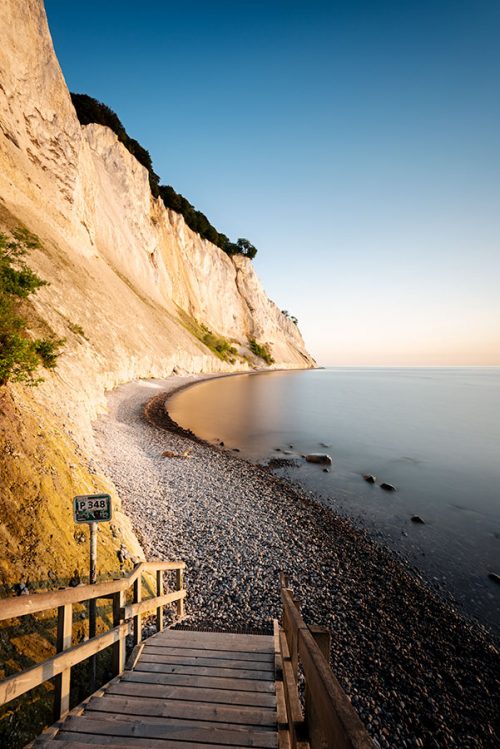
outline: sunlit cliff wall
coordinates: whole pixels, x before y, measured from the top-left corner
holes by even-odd
[[[204,372],[263,366],[262,360],[253,360],[248,349],[249,337],[270,345],[276,368],[313,366],[297,327],[266,296],[249,260],[241,256],[231,258],[190,230],[180,215],[168,210],[150,194],[147,172],[107,128],[97,125],[80,126],[55,55],[42,0],[1,0],[0,19],[0,232],[23,225],[40,237],[41,247],[29,254],[29,265],[50,284],[35,294],[29,320],[33,334],[51,332],[67,340],[55,374],[45,374],[45,382],[34,390],[15,384],[0,389],[0,438],[2,490],[0,512],[0,582],[9,583],[31,575],[32,580],[72,575],[74,568],[85,564],[86,546],[78,541],[72,521],[70,501],[74,493],[112,487],[107,479],[94,473],[91,421],[104,406],[104,392],[120,383],[138,378],[169,376],[173,371]],[[103,571],[116,565],[116,549],[123,542],[137,554],[141,552],[125,519],[118,511],[112,528],[103,529],[100,542]],[[234,366],[220,360],[192,334],[194,321],[231,340],[241,354]]]

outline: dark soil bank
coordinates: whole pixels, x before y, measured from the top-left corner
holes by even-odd
[[[264,626],[280,614],[278,572],[287,571],[292,589],[302,601],[305,621],[327,626],[332,632],[332,667],[369,730],[381,747],[500,747],[500,654],[488,634],[475,624],[468,621],[427,587],[420,577],[350,524],[319,504],[305,492],[236,457],[174,431],[164,411],[165,393],[157,397],[148,407],[148,421],[142,416],[142,406],[150,392],[138,383],[121,389],[111,397],[111,415],[101,419],[96,427],[105,469],[119,488],[123,502],[149,558],[183,558],[187,564],[188,611],[191,624],[201,623],[222,629]],[[167,449],[178,455],[190,450],[188,459],[161,457]]]

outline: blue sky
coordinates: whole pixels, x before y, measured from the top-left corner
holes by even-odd
[[[214,225],[232,238],[247,237],[259,248],[255,267],[270,297],[297,317],[308,347],[322,364],[500,364],[500,4],[496,0],[327,2],[288,0],[141,0],[45,0],[56,51],[70,90],[91,94],[114,108],[130,134],[149,150],[162,182],[173,186],[208,216]]]

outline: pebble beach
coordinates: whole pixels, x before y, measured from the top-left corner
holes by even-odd
[[[500,747],[500,652],[490,633],[465,618],[425,583],[416,571],[405,567],[388,549],[375,543],[361,530],[316,501],[310,493],[273,475],[270,471],[242,460],[238,454],[207,444],[175,427],[167,415],[169,394],[198,378],[177,376],[162,380],[131,383],[114,390],[109,397],[109,412],[95,423],[99,468],[113,480],[148,559],[183,559],[186,563],[187,611],[190,624],[221,630],[267,630],[273,618],[280,616],[279,573],[285,571],[295,595],[301,600],[304,620],[328,627],[332,636],[332,668],[379,747]]]

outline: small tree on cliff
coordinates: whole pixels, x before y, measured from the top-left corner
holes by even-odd
[[[239,238],[236,243],[240,253],[251,259],[255,258],[257,253],[257,249],[247,239],[243,238]]]
[[[25,229],[18,229],[13,234],[12,239],[0,233],[0,387],[10,381],[23,381],[33,385],[38,384],[42,379],[35,376],[36,370],[41,366],[51,369],[55,367],[58,354],[63,341],[54,338],[34,339],[28,336],[26,320],[19,314],[20,303],[47,283],[33,272],[25,263],[23,259],[28,250],[39,246],[38,240]]]

